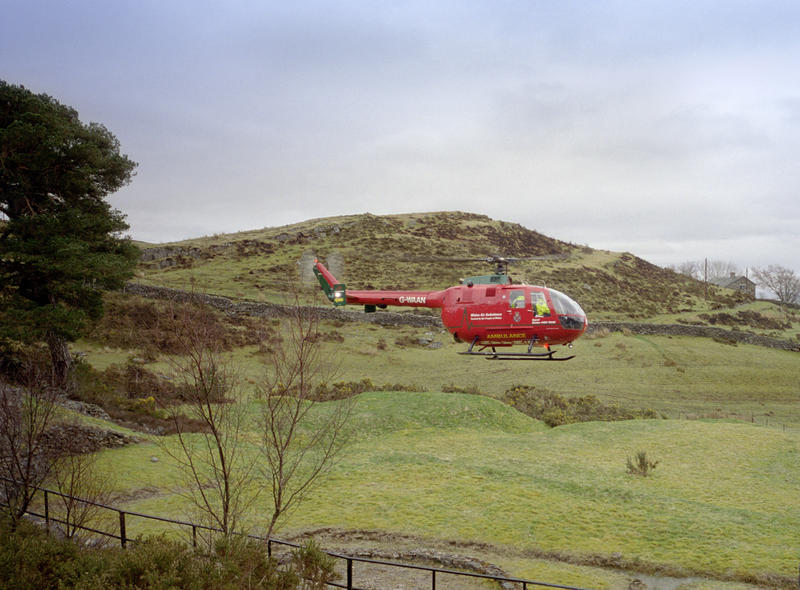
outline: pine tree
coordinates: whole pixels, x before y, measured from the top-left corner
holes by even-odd
[[[120,288],[132,274],[139,250],[121,233],[128,228],[122,214],[107,203],[104,198],[129,182],[137,164],[120,153],[119,141],[101,124],[82,124],[77,112],[52,98],[0,80],[0,341],[46,342],[51,354],[54,385],[64,387],[72,365],[67,343],[80,337],[91,321],[102,316],[102,290]]]

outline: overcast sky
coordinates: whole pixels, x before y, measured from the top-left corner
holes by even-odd
[[[105,123],[139,167],[133,182],[111,199],[127,216],[133,238],[158,242],[293,223],[315,217],[368,212],[376,214],[444,210],[470,211],[521,224],[555,238],[604,249],[629,251],[660,265],[702,258],[729,260],[743,266],[781,264],[800,272],[800,2],[720,0],[603,2],[463,0],[313,2],[121,0],[0,0],[0,78],[50,95],[78,110],[82,120]]]

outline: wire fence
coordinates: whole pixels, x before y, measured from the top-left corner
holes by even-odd
[[[27,515],[42,519],[49,531],[51,526],[60,524],[117,540],[122,548],[136,542],[135,534],[128,528],[131,517],[155,521],[181,527],[191,531],[192,546],[198,547],[198,535],[204,533],[223,534],[221,529],[205,525],[126,510],[76,497],[58,491],[31,485],[42,494],[41,509],[28,509]],[[450,580],[453,588],[463,588],[465,579],[497,583],[504,589],[553,588],[568,590],[589,590],[585,588],[487,573],[465,571],[352,556],[332,551],[323,551],[338,562],[343,580],[327,582],[328,586],[350,590],[367,590],[356,585],[357,578],[365,578],[370,567],[378,567],[417,573],[418,587],[436,589],[447,585],[442,583]],[[58,518],[51,507],[51,498],[56,496],[80,503],[114,515],[110,521],[115,523],[115,531],[102,530]],[[298,543],[255,535],[245,535],[252,539],[265,542],[269,556],[281,548],[295,549],[302,546]],[[6,478],[0,478],[9,484],[17,483]],[[420,575],[428,581],[419,580]]]

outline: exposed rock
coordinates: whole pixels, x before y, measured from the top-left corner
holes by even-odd
[[[55,455],[59,455],[65,452],[69,454],[77,454],[93,452],[106,448],[118,448],[130,444],[144,442],[140,438],[109,430],[104,430],[73,424],[60,424],[52,427],[43,435],[42,447]]]
[[[112,421],[107,412],[101,407],[97,405],[76,400],[64,399],[59,402],[64,408],[86,415],[104,420]]]

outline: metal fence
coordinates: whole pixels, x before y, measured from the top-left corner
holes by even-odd
[[[429,583],[424,586],[436,590],[438,581],[451,577],[490,581],[500,584],[504,588],[518,588],[524,590],[536,587],[556,588],[566,590],[588,590],[577,587],[519,578],[402,563],[350,556],[336,552],[323,551],[328,555],[338,561],[344,574],[342,582],[328,582],[329,586],[351,590],[363,590],[354,585],[356,569],[358,565],[400,569],[410,571],[423,572],[425,576],[429,576]],[[61,524],[69,524],[51,514],[50,499],[54,495],[96,507],[100,510],[116,513],[117,530],[113,532],[105,531],[85,526],[74,527],[89,532],[118,540],[123,548],[136,541],[128,529],[128,517],[134,517],[177,525],[191,530],[193,547],[197,547],[199,530],[211,533],[223,533],[220,529],[200,524],[129,511],[75,497],[53,490],[40,487],[35,488],[43,494],[43,514],[33,510],[28,510],[27,514],[44,520],[45,526],[49,529],[52,523]],[[267,538],[256,535],[246,535],[250,538],[265,542],[271,557],[275,546],[280,547],[299,548],[300,544],[273,538]]]

